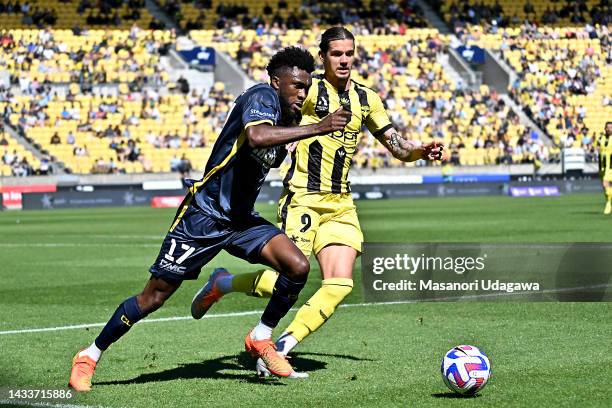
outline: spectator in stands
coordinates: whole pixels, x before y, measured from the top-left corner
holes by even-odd
[[[118,173],[118,169],[116,163],[112,157],[109,159],[108,166],[108,173],[113,174],[114,174]]]
[[[78,146],[74,147],[73,151],[73,155],[77,157],[84,157],[89,156],[89,153],[85,144],[83,147]]]
[[[61,140],[58,133],[59,132],[55,132],[51,138],[50,140],[50,144],[54,145],[61,144]]]
[[[107,164],[104,160],[103,158],[99,157],[94,163],[90,171],[94,174],[103,174],[108,173],[108,168]]]
[[[3,163],[7,165],[11,165],[15,162],[19,160],[19,157],[16,150],[15,150],[11,153],[7,150],[6,149],[2,158]]]
[[[29,163],[26,157],[24,157],[19,161],[15,160],[12,167],[12,174],[15,176],[19,177],[23,177],[34,174],[33,173],[33,169],[31,165]]]
[[[0,146],[8,146],[9,144],[9,143],[5,136],[3,134],[2,137],[0,140]]]
[[[170,159],[170,170],[173,171],[179,171],[179,168],[181,164],[181,159],[178,158],[176,154]]]
[[[37,172],[37,174],[42,175],[47,175],[51,173],[51,161],[48,155],[44,155],[41,159],[39,168]]]
[[[205,147],[206,146],[206,142],[202,135],[199,131],[195,130],[193,130],[190,135],[188,139],[188,146],[191,148]]]
[[[172,149],[177,149],[181,147],[181,139],[179,135],[178,136],[178,131],[174,131],[176,132],[171,136],[169,138],[168,143],[168,147]]]
[[[134,140],[130,139],[127,143],[126,158],[128,161],[133,162],[140,160],[141,156],[141,150],[136,144]]]
[[[181,93],[182,92],[184,94],[188,94],[190,89],[189,82],[181,75],[177,81]]]
[[[76,139],[74,133],[71,131],[70,130],[66,138],[66,143],[69,145],[74,145],[76,141]]]
[[[186,156],[184,153],[183,153],[179,161],[179,164],[177,170],[181,173],[182,177],[184,177],[188,176],[192,169],[192,165],[190,161]]]

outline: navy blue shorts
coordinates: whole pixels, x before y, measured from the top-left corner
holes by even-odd
[[[213,218],[199,208],[188,205],[185,213],[181,216],[177,214],[175,220],[180,219],[174,228],[168,232],[162,244],[158,257],[149,270],[153,276],[160,278],[171,283],[179,283],[185,280],[197,279],[202,267],[215,257],[223,249],[234,256],[238,257],[252,263],[263,263],[260,254],[264,246],[275,236],[282,233],[278,228],[262,217],[254,215],[238,225],[230,225]]]

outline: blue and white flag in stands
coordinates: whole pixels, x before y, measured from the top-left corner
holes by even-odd
[[[179,51],[179,53],[183,59],[187,62],[192,65],[207,65],[214,66],[216,63],[216,54],[214,49],[210,47],[194,47],[193,49],[187,50],[183,50]]]
[[[472,64],[485,64],[485,50],[477,46],[466,46],[462,45],[458,47],[457,46],[456,50],[466,61]]]

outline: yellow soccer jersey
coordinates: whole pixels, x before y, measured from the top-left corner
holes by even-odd
[[[341,105],[352,112],[352,118],[343,131],[302,140],[292,155],[292,161],[283,182],[291,191],[304,190],[311,192],[346,193],[350,191],[348,176],[351,161],[357,147],[363,124],[367,127],[374,136],[379,136],[392,126],[380,97],[372,90],[351,80],[349,91],[340,92],[321,76],[313,76],[313,82],[302,108],[302,119],[300,125],[307,125],[319,122],[322,118],[338,109]]]
[[[612,136],[601,135],[597,141],[596,145],[599,151],[599,166],[600,174],[608,173],[612,172]]]

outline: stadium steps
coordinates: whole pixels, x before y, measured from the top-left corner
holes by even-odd
[[[448,53],[444,53],[437,56],[436,60],[443,68],[447,76],[453,81],[457,84],[462,84],[463,89],[464,88],[469,86],[469,79],[465,78],[451,65],[449,61],[449,57]]]
[[[216,80],[223,82],[226,90],[234,95],[238,95],[248,88],[256,83],[255,81],[251,80],[248,76],[240,67],[236,61],[229,55],[223,52],[217,51],[217,64],[215,68],[215,76]]]
[[[156,2],[152,0],[145,0],[145,6],[153,17],[165,24],[166,29],[175,29],[180,33],[180,27],[165,13],[162,10]]]
[[[524,113],[522,106],[518,105],[506,92],[500,94],[504,100],[518,115],[522,124],[535,130],[539,137],[547,147],[554,144],[552,140],[543,129],[542,129]],[[511,84],[515,81],[517,74],[511,66],[506,63],[501,57],[499,52],[489,48],[488,51],[493,57],[498,65],[509,74],[509,84]]]
[[[4,120],[4,125],[5,131],[28,151],[35,157],[40,161],[45,157],[45,154],[39,150],[36,146],[20,135],[18,131],[12,127],[10,123]],[[60,174],[65,173],[65,168],[64,163],[53,160],[51,163],[51,169],[53,174]],[[50,153],[49,156],[53,156]]]
[[[535,130],[538,135],[539,139],[547,146],[552,146],[553,144],[552,140],[548,136],[542,129],[525,114],[523,110],[507,93],[500,94],[500,96],[509,107],[518,115],[520,120],[523,125],[530,128]]]
[[[208,92],[215,82],[215,77],[213,73],[209,72],[203,72],[196,69],[191,69],[188,64],[184,61],[174,48],[171,48],[169,52],[168,56],[161,57],[160,62],[163,68],[167,71],[172,82],[176,82],[181,76],[189,81],[190,91],[195,89],[201,92],[205,91]]]
[[[442,34],[448,35],[452,34],[445,22],[441,19],[434,9],[429,5],[427,1],[421,0],[417,0],[416,3],[423,9],[426,20]]]

